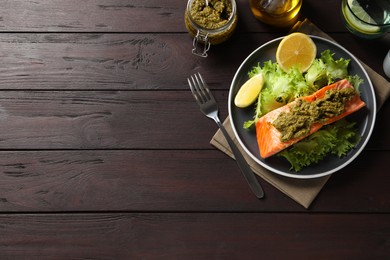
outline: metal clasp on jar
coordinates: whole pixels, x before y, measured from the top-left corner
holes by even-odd
[[[210,48],[210,43],[208,37],[208,33],[205,33],[199,30],[197,30],[197,33],[193,40],[193,46],[192,53],[199,56],[203,57],[207,57],[207,52]]]

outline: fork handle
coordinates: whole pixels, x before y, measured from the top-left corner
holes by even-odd
[[[264,197],[264,192],[261,186],[255,176],[249,165],[238,148],[233,141],[223,125],[218,118],[214,118],[215,121],[219,127],[228,143],[233,153],[237,163],[252,191],[256,196],[259,199]]]

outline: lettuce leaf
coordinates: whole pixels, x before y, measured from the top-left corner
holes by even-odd
[[[315,91],[328,84],[330,80],[327,73],[326,66],[322,59],[315,59],[305,75],[305,79],[308,85]]]
[[[365,81],[358,75],[349,76],[351,75],[347,76],[346,78],[354,87],[358,94],[359,93],[360,93],[359,89],[360,85]]]
[[[351,60],[347,59],[341,58],[337,60],[334,59],[334,53],[331,53],[330,50],[326,50],[321,53],[320,58],[314,60],[311,66],[305,74],[305,78],[308,85],[315,91],[321,88],[334,82],[339,79],[343,79],[348,77],[348,66]]]
[[[304,77],[298,68],[293,68],[286,72],[283,71],[278,64],[271,61],[265,61],[262,68],[260,64],[256,65],[248,74],[250,78],[262,72],[264,79],[264,85],[259,95],[256,106],[255,111],[254,119],[244,123],[244,128],[249,128],[263,115],[292,101],[297,97],[309,95],[313,92],[307,84]]]
[[[287,159],[291,165],[291,170],[298,172],[304,167],[317,163],[329,155],[333,155],[340,158],[344,156],[359,143],[361,137],[357,130],[354,122],[349,122],[344,119],[342,119],[332,124],[325,126],[318,131],[287,149],[277,154]]]
[[[332,82],[337,79],[343,79],[347,77],[348,75],[348,67],[350,60],[348,59],[341,58],[337,60],[335,60],[333,56],[335,54],[330,52],[330,50],[326,50],[321,53],[321,58],[319,59],[323,60],[326,66],[326,70],[330,79],[332,79]]]

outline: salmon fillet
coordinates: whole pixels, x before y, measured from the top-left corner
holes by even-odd
[[[272,111],[260,118],[256,124],[256,136],[261,157],[266,158],[271,156],[294,144],[317,131],[323,126],[334,122],[358,110],[366,105],[360,98],[358,93],[350,100],[346,102],[344,110],[340,115],[332,117],[321,123],[315,123],[312,125],[308,134],[297,138],[294,138],[284,142],[281,141],[281,134],[272,124],[281,112],[289,112],[291,107],[296,103],[298,99],[302,99],[308,102],[313,102],[314,100],[323,98],[328,90],[339,90],[345,88],[354,88],[348,80],[344,79],[324,87],[317,91],[311,95],[299,98],[286,105]]]

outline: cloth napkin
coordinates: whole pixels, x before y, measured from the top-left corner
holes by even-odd
[[[229,134],[242,153],[249,164],[253,172],[278,189],[292,199],[304,207],[308,208],[331,176],[331,175],[313,179],[297,179],[281,176],[269,171],[258,164],[247,155],[242,148],[235,137],[230,122],[229,116],[224,120],[223,124]],[[387,80],[363,63],[362,64],[369,75],[375,90],[378,110],[390,95],[390,84]],[[320,36],[328,39],[333,40],[330,36],[325,33],[307,19],[303,21],[298,21],[292,28],[291,32],[302,32],[307,34]],[[229,146],[220,130],[218,130],[212,138],[210,142],[215,147],[234,159],[234,157]]]

